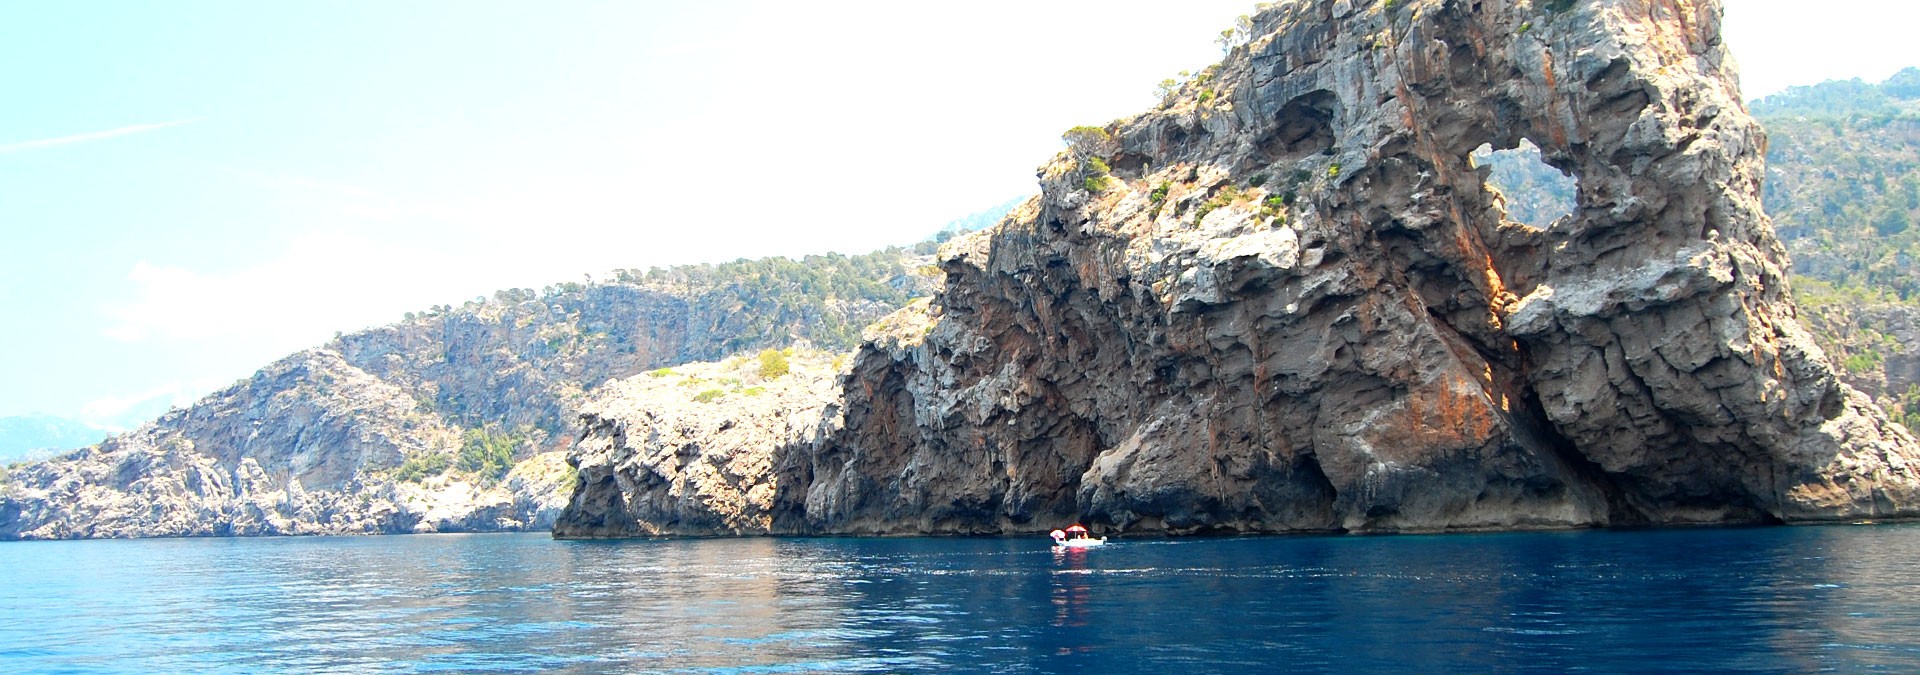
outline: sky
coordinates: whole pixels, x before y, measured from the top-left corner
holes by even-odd
[[[704,1],[697,3],[328,2],[0,3],[0,302],[9,317],[0,333],[0,416],[43,413],[117,427],[219,389],[280,356],[438,304],[456,304],[503,289],[603,277],[614,269],[837,251],[852,253],[921,240],[950,221],[1035,190],[1034,169],[1061,148],[1060,131],[1137,113],[1152,104],[1154,82],[1219,59],[1213,36],[1254,3],[1238,0],[917,3]],[[1727,0],[1726,28],[1749,98],[1837,77],[1877,81],[1920,60],[1908,33],[1920,22],[1920,4],[1905,0],[1828,0],[1816,12],[1789,0]]]

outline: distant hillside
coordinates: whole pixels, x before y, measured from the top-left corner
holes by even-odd
[[[23,416],[0,417],[0,465],[32,458],[43,458],[64,451],[97,443],[108,436],[108,432],[77,421],[45,415],[27,415]]]
[[[1920,171],[1920,69],[1909,68],[1880,86],[1848,81],[1798,88],[1754,102],[1753,110],[1770,131],[1765,205],[1794,259],[1796,273],[1829,282],[1840,288],[1877,289],[1904,301],[1920,300],[1920,268],[1914,264],[1920,245]]]
[[[1797,88],[1753,102],[1752,109],[1770,132],[1764,203],[1795,263],[1796,295],[1803,316],[1849,383],[1874,396],[1893,417],[1920,430],[1920,305],[1920,159],[1920,69],[1907,68],[1878,86],[1851,80]]]
[[[437,306],[392,325],[356,332],[283,359],[225,390],[88,450],[0,472],[0,538],[42,538],[543,529],[564,502],[572,484],[562,453],[574,440],[578,407],[600,383],[678,364],[805,343],[841,351],[856,345],[864,325],[931,291],[938,277],[928,258],[905,247],[865,254],[776,258],[616,272],[612,280],[504,290],[459,306]]]
[[[935,246],[958,234],[985,229],[996,224],[1019,205],[1029,198],[1021,196],[952,221],[928,239],[915,247],[916,252],[931,254]]]

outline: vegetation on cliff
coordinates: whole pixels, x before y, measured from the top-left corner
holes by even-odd
[[[1802,317],[1850,384],[1875,397],[1891,417],[1911,428],[1920,428],[1920,360],[1914,327],[1920,316],[1920,188],[1920,68],[1907,68],[1877,86],[1852,79],[1796,88],[1753,102],[1752,111],[1769,131],[1764,204],[1793,260],[1795,295]]]
[[[1920,301],[1920,271],[1914,264],[1920,248],[1920,174],[1920,69],[1909,68],[1878,86],[1852,80],[1798,88],[1754,102],[1753,110],[1770,131],[1764,204],[1794,259],[1795,273],[1831,283],[1837,287],[1883,291],[1904,304]]]

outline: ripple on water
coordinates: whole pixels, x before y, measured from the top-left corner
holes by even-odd
[[[554,542],[538,535],[251,540],[60,542],[0,545],[10,584],[0,588],[0,671],[560,671],[759,672],[996,670],[1000,671],[1493,670],[1508,668],[1627,670],[1920,670],[1920,528],[1898,526],[1391,537],[1302,537],[1130,541],[1066,556],[1028,539],[867,539]]]

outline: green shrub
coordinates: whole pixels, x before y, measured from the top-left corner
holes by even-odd
[[[772,349],[765,349],[758,356],[760,363],[758,370],[759,376],[764,379],[774,379],[788,374],[790,369],[786,354],[782,350]]]
[[[1170,106],[1173,102],[1175,97],[1184,83],[1184,79],[1178,80],[1171,78],[1162,80],[1156,87],[1155,95],[1161,102],[1162,107]]]
[[[1848,356],[1844,361],[1843,366],[1848,372],[1857,374],[1871,371],[1878,368],[1882,359],[1878,353],[1872,352],[1863,352]]]
[[[1200,205],[1196,211],[1193,223],[1198,226],[1211,211],[1232,203],[1240,198],[1242,192],[1235,186],[1230,184],[1225,187],[1221,188],[1217,194]]]
[[[1097,146],[1108,141],[1111,137],[1104,128],[1087,125],[1081,125],[1070,128],[1061,138],[1077,153],[1092,153]]]
[[[1196,226],[1202,223],[1207,215],[1218,207],[1211,199],[1196,209],[1193,222]]]
[[[1216,42],[1223,49],[1223,53],[1231,53],[1233,48],[1247,43],[1251,37],[1253,25],[1249,17],[1244,14],[1236,18],[1232,26],[1222,31]]]
[[[698,403],[707,403],[719,399],[725,395],[725,391],[718,389],[708,389],[694,396],[692,400]]]
[[[1108,188],[1111,184],[1107,176],[1111,169],[1110,164],[1103,158],[1097,155],[1089,155],[1081,161],[1081,170],[1084,174],[1082,185],[1088,192],[1097,193],[1101,192]]]
[[[464,435],[456,466],[461,470],[472,474],[484,484],[496,482],[512,469],[515,451],[524,439],[519,434],[498,432],[489,427],[469,429]]]
[[[403,482],[417,482],[427,477],[443,474],[451,464],[451,459],[444,454],[432,453],[434,454],[418,455],[407,458],[395,475],[396,480]]]
[[[1873,222],[1874,229],[1881,237],[1889,237],[1906,231],[1911,225],[1911,219],[1906,213],[1896,210],[1888,210]]]
[[[1265,218],[1278,218],[1288,202],[1281,196],[1268,196],[1262,203],[1260,215]]]
[[[1167,181],[1162,181],[1150,192],[1149,197],[1150,203],[1157,205],[1163,203],[1170,191],[1172,185]]]
[[[1338,177],[1341,170],[1341,165],[1337,162],[1335,162],[1330,164],[1327,170],[1327,176],[1330,180]]]
[[[1063,134],[1063,139],[1071,143],[1076,141],[1089,140],[1104,141],[1110,139],[1110,134],[1103,128],[1090,125],[1079,125],[1071,128]]]

